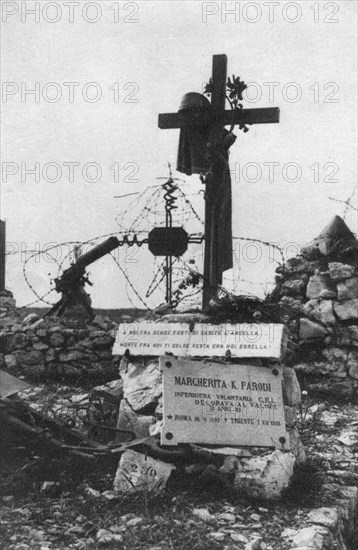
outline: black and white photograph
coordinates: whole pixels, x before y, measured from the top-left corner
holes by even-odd
[[[358,549],[358,326],[357,83],[357,2],[353,0],[247,1],[151,0],[1,0],[0,204],[0,545],[5,550],[354,550]]]

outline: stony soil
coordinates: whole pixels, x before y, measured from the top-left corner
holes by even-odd
[[[245,501],[223,490],[214,478],[184,485],[180,470],[172,477],[163,496],[153,497],[149,494],[114,498],[111,492],[116,465],[104,465],[97,470],[85,473],[76,469],[70,461],[47,460],[22,447],[4,449],[1,470],[1,532],[2,548],[12,550],[36,550],[114,548],[125,550],[287,550],[292,547],[291,540],[297,530],[308,525],[307,515],[311,509],[322,505],[334,506],[334,487],[358,487],[358,441],[354,437],[358,429],[358,411],[355,405],[311,401],[306,397],[300,416],[301,432],[309,458],[307,464],[298,470],[292,486],[283,500],[274,504],[270,503]],[[83,388],[39,387],[27,393],[27,399],[50,412],[68,402],[70,393],[80,399],[84,392]],[[354,550],[355,533],[349,533],[347,540],[350,550]]]

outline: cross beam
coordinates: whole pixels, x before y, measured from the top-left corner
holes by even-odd
[[[209,139],[212,144],[218,143],[223,129],[226,125],[234,126],[238,124],[241,128],[245,125],[275,123],[279,123],[279,108],[275,107],[271,108],[239,109],[225,110],[227,71],[227,55],[213,55],[211,86],[211,102],[212,120],[210,126]],[[222,282],[222,276],[216,276],[216,280],[209,274],[213,255],[217,254],[217,244],[213,243],[213,221],[210,214],[210,207],[213,203],[215,192],[220,186],[220,176],[218,170],[211,181],[206,181],[205,233],[204,273],[203,294],[203,311],[207,309],[211,298],[215,296],[218,287]],[[186,127],[188,121],[183,112],[159,114],[158,125],[160,129],[181,129]],[[216,220],[216,224],[221,222]]]
[[[235,110],[225,110],[223,116],[223,125],[241,125],[245,124],[247,125],[271,123],[279,123],[280,108],[274,107],[272,108],[259,108]],[[185,126],[183,113],[179,112],[180,113],[169,113],[159,114],[158,121],[158,125],[160,129],[179,129]]]

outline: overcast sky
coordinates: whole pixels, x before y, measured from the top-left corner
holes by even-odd
[[[8,250],[17,253],[7,257],[7,287],[14,292],[19,307],[36,299],[23,278],[22,266],[30,250],[45,248],[48,242],[84,241],[119,230],[115,216],[134,198],[114,199],[119,195],[143,191],[159,182],[154,178],[167,175],[167,161],[175,165],[179,130],[160,130],[157,125],[158,112],[176,112],[183,94],[190,91],[200,91],[210,76],[213,54],[228,54],[228,72],[250,83],[243,107],[280,107],[281,124],[255,125],[245,134],[236,128],[237,142],[232,146],[230,160],[233,182],[233,235],[271,241],[287,249],[290,242],[302,245],[317,235],[336,213],[343,215],[344,205],[329,199],[347,200],[356,185],[356,2],[218,2],[174,1],[111,2],[2,2],[2,179],[1,218],[6,220]],[[91,294],[95,307],[130,307],[125,280],[109,256],[89,269],[94,285]],[[117,255],[120,264],[128,269],[139,294],[143,296],[153,276],[152,256],[142,248],[134,255],[138,263],[128,262],[128,251]],[[268,265],[267,249],[255,264],[245,257],[256,252],[246,250],[238,255],[234,275],[264,283],[272,276],[274,264]],[[55,267],[43,259],[26,264],[28,280],[40,295],[48,291]],[[186,178],[186,192],[197,193],[202,187],[197,177]],[[349,208],[345,220],[353,231],[357,231],[355,211]],[[201,193],[192,199],[202,216],[203,202]],[[164,299],[159,293],[148,302],[152,307]],[[131,209],[136,216],[143,204],[136,202]],[[133,302],[142,307],[135,295],[129,290]],[[251,290],[237,283],[236,291]],[[52,293],[49,300],[55,302],[57,295]],[[36,167],[37,173],[25,172]]]

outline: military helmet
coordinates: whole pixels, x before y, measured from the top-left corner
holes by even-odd
[[[179,112],[182,111],[194,109],[199,110],[204,110],[211,111],[211,105],[208,99],[203,95],[199,93],[195,92],[190,92],[185,94],[182,98],[179,108]]]

